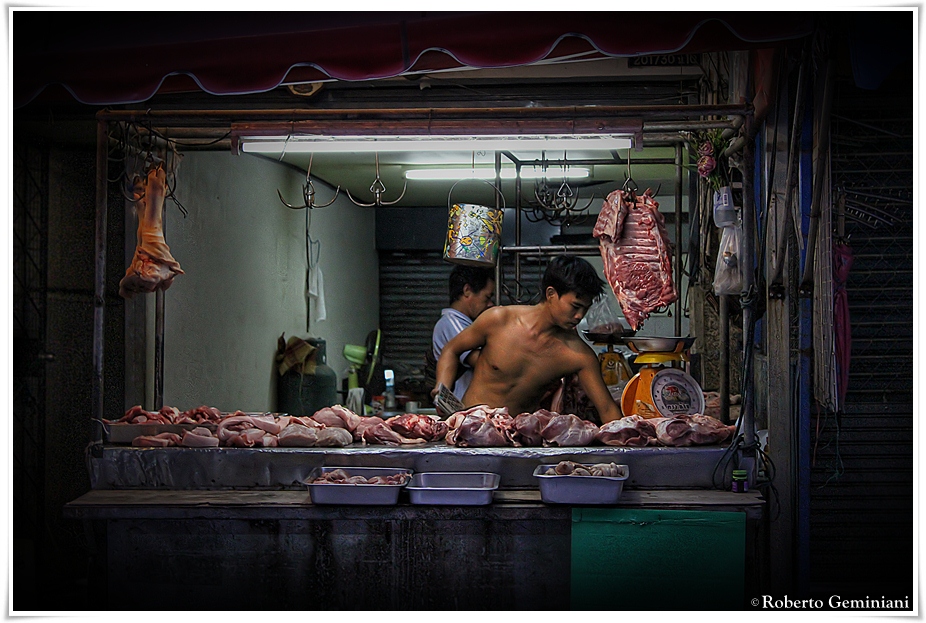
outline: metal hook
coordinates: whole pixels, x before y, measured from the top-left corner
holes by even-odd
[[[297,206],[291,205],[285,201],[279,189],[277,190],[279,198],[284,205],[291,209],[310,209],[326,207],[334,203],[339,193],[340,185],[336,188],[334,197],[327,204],[315,204],[315,196],[316,192],[311,177],[311,171],[314,153],[310,155],[310,161],[308,165],[306,176],[306,182],[303,186],[303,192],[304,202],[302,206]]]
[[[120,190],[123,196],[129,201],[134,204],[140,201],[145,197],[144,186],[140,182],[140,176],[136,175],[133,180],[132,185],[133,193],[131,196],[126,193],[125,185],[120,183]],[[142,188],[139,195],[135,196],[134,190],[137,186]]]
[[[383,201],[382,196],[385,194],[386,188],[380,177],[378,153],[375,153],[375,178],[369,189],[374,196],[374,201],[368,204],[359,202],[353,198],[348,189],[345,190],[350,200],[356,205],[362,207],[374,207],[390,206],[399,202],[404,196],[407,190],[408,182],[406,178],[402,193],[398,198],[390,202]]]
[[[635,193],[638,189],[637,183],[633,180],[631,172],[631,162],[630,153],[628,150],[627,159],[627,174],[625,180],[621,189],[625,192]]]

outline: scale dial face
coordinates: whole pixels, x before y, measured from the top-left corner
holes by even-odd
[[[651,394],[654,407],[665,417],[672,417],[678,415],[703,414],[705,406],[703,394],[700,387],[693,377],[679,369],[667,368],[658,372],[654,377],[651,384]]]

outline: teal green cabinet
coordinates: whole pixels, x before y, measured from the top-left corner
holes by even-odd
[[[746,514],[739,512],[635,509],[629,508],[574,508],[572,512],[571,553],[571,606],[573,610],[734,610],[743,609],[746,543]]]

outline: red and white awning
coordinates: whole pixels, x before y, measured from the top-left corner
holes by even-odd
[[[13,73],[14,107],[21,107],[38,97],[52,85],[60,85],[81,103],[100,106],[144,102],[157,93],[198,90],[217,95],[242,95],[269,91],[283,84],[324,80],[362,81],[442,69],[511,67],[570,57],[594,58],[732,50],[773,46],[811,34],[814,14],[796,12],[645,12],[317,13],[13,11]]]

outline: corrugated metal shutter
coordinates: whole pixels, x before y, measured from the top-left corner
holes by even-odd
[[[833,198],[844,188],[850,203],[846,231],[855,256],[847,286],[852,334],[852,354],[849,385],[844,414],[818,417],[820,427],[811,442],[815,449],[811,480],[811,581],[817,585],[846,586],[854,581],[884,582],[897,588],[909,586],[912,578],[913,445],[913,268],[912,141],[913,131],[911,83],[886,84],[876,91],[863,91],[844,81],[838,85],[833,114]]]
[[[448,278],[453,266],[443,261],[440,253],[428,252],[402,252],[380,251],[380,327],[382,331],[383,367],[395,369],[398,387],[403,387],[407,384],[423,386],[424,378],[425,353],[430,346],[434,323],[439,319],[441,310],[448,302]]]

